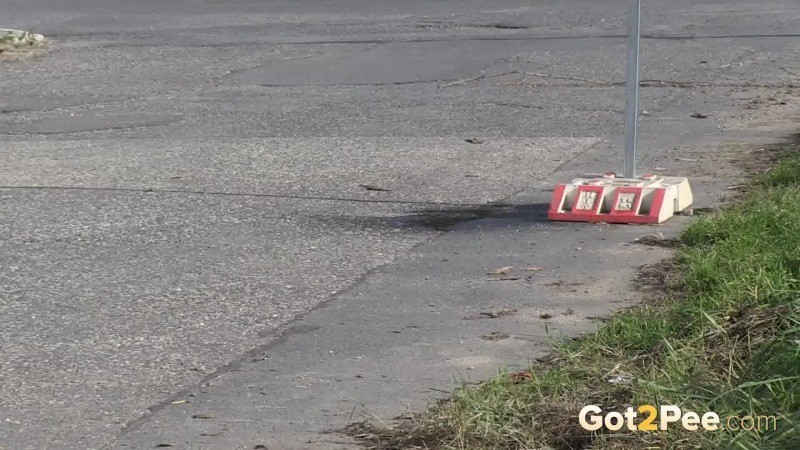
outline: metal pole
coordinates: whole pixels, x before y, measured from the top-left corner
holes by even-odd
[[[641,8],[641,0],[630,0],[629,17],[629,31],[626,91],[626,130],[625,141],[624,174],[625,178],[632,178],[636,176],[636,151],[638,136],[639,90],[639,68]]]

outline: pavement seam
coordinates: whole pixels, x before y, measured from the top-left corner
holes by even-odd
[[[527,41],[550,40],[577,40],[600,39],[627,39],[627,35],[621,34],[598,34],[596,35],[563,36],[487,36],[473,37],[467,36],[447,39],[435,38],[404,39],[392,40],[369,39],[361,40],[349,40],[343,39],[335,40],[283,41],[245,41],[224,43],[202,44],[189,44],[171,45],[167,42],[141,43],[109,43],[95,45],[100,48],[114,48],[169,47],[192,48],[216,48],[220,47],[279,45],[289,46],[310,45],[341,44],[382,44],[405,43],[451,42],[466,41]],[[641,35],[642,40],[686,40],[741,39],[792,38],[800,37],[800,34],[792,33],[783,33],[779,34],[757,34],[703,35],[688,36],[684,35]],[[62,34],[53,34],[54,37],[97,37],[105,34]]]
[[[214,191],[171,190],[144,188],[113,188],[91,187],[49,186],[0,186],[0,190],[40,190],[63,191],[87,191],[133,193],[202,195],[206,196],[271,198],[305,200],[312,201],[330,201],[364,203],[385,204],[402,204],[417,205],[467,207],[508,207],[512,205],[499,202],[477,203],[468,203],[423,201],[380,199],[368,199],[333,197],[317,196],[307,196],[287,194],[245,193]]]

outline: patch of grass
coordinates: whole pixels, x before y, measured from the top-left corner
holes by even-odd
[[[41,46],[43,42],[43,38],[39,35],[26,31],[20,32],[0,30],[0,54],[24,51],[28,51],[33,48]]]
[[[462,386],[451,398],[395,428],[360,428],[358,434],[376,448],[501,449],[601,449],[690,448],[785,449],[800,448],[800,147],[794,147],[787,157],[769,172],[756,177],[745,197],[719,211],[700,217],[685,231],[669,270],[669,296],[616,314],[594,333],[576,340],[558,343],[554,357],[545,363],[536,363],[523,378],[503,373],[479,386]],[[751,430],[687,431],[676,425],[663,432],[604,431],[588,432],[577,426],[578,411],[587,404],[598,404],[606,411],[623,411],[627,406],[671,404],[700,413],[717,412],[724,422],[731,416],[775,416],[777,426]]]
[[[0,52],[7,51],[11,49],[15,48],[14,40],[8,35],[0,35]]]

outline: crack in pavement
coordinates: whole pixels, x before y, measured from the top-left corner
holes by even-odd
[[[480,41],[527,41],[562,40],[617,39],[628,39],[626,34],[611,33],[607,34],[583,35],[571,36],[567,35],[549,36],[469,36],[449,38],[421,38],[399,39],[341,39],[290,41],[251,40],[245,41],[198,44],[185,43],[179,44],[173,44],[163,41],[148,43],[144,42],[140,43],[106,43],[93,45],[98,48],[153,47],[206,48],[235,47],[241,46],[292,45],[358,44],[422,43],[437,42]],[[692,35],[673,35],[645,34],[640,37],[644,40],[698,40],[731,39],[793,38],[800,37],[799,33],[778,33],[774,34],[744,34]],[[82,33],[78,34],[61,34],[53,34],[54,38],[75,37],[98,37],[106,34],[100,34]]]
[[[217,191],[212,191],[140,188],[115,188],[93,187],[57,186],[6,186],[0,185],[0,190],[42,190],[65,191],[89,191],[135,193],[172,194],[243,197],[292,199],[315,201],[331,201],[365,203],[386,204],[403,204],[437,206],[462,206],[475,207],[479,206],[504,207],[513,206],[502,202],[486,203],[467,203],[407,200],[393,199],[367,199],[321,196],[288,194],[244,193]]]

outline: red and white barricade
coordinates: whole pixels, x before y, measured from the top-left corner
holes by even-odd
[[[653,175],[644,175],[638,178],[619,178],[614,174],[607,174],[597,178],[578,178],[567,184],[559,184],[553,192],[548,215],[549,219],[555,221],[652,224],[663,222],[675,214],[683,211],[690,207],[693,201],[691,189],[687,178],[677,177],[664,177]]]

